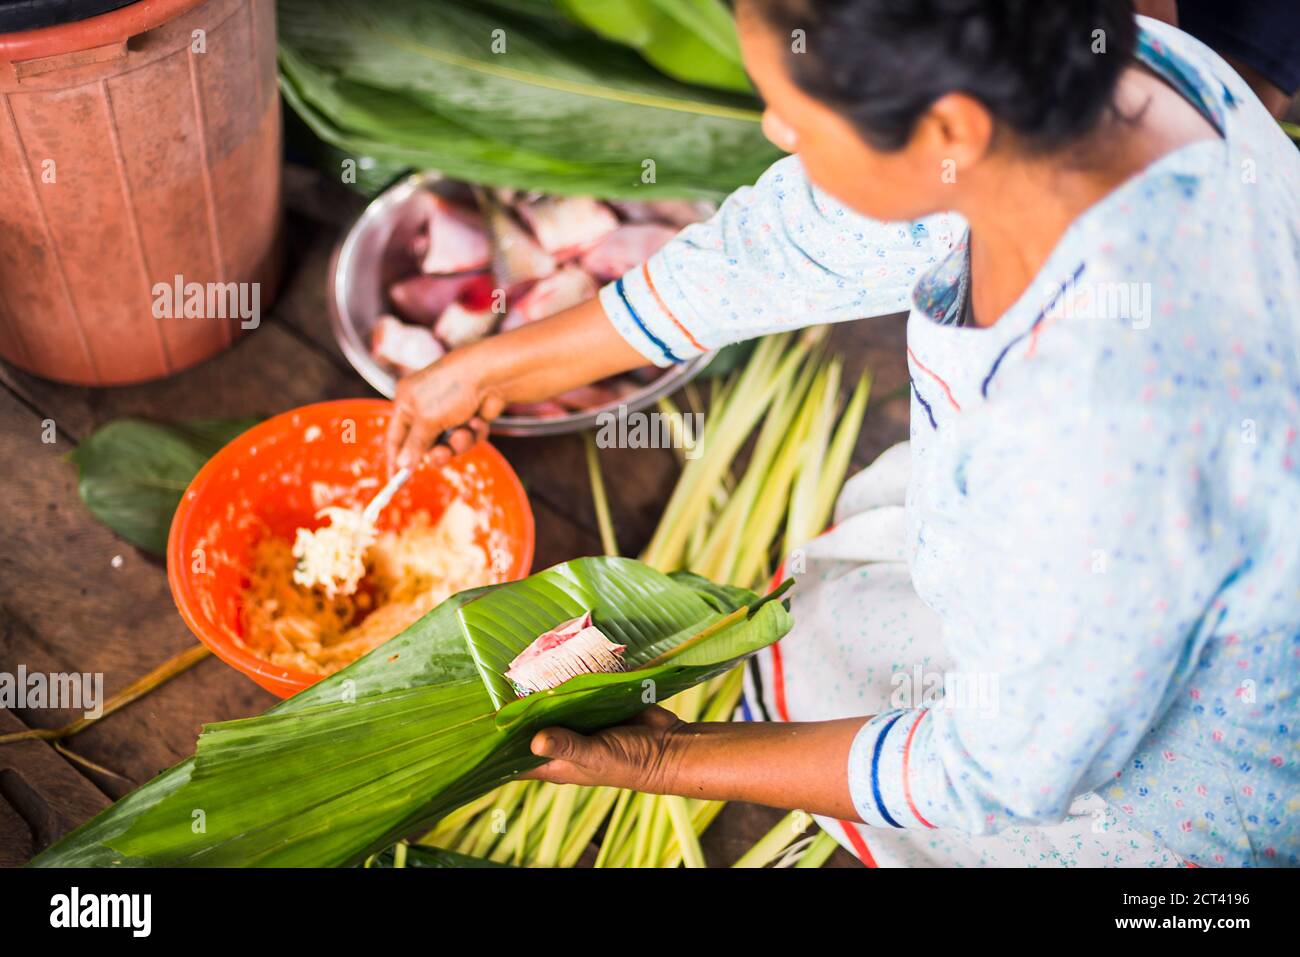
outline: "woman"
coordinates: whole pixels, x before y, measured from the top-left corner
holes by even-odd
[[[784,723],[684,725],[662,709],[590,738],[553,728],[534,739],[541,778],[808,809],[869,862],[1296,865],[1300,856],[1297,694],[1300,690],[1300,441],[1300,159],[1244,81],[1206,47],[1170,26],[1134,17],[1130,0],[1043,4],[1015,0],[744,0],[737,9],[746,64],[767,105],[764,131],[793,154],[587,305],[450,355],[400,385],[390,445],[397,462],[444,458],[434,440],[450,426],[452,448],[465,449],[507,402],[528,402],[652,361],[664,366],[728,343],[796,326],[892,313],[908,307],[913,436],[847,485],[834,531],[809,547],[793,606],[796,628],[762,663],[749,705]]]

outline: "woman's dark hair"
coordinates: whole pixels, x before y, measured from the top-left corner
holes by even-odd
[[[1078,141],[1092,131],[1111,106],[1120,74],[1131,61],[1138,35],[1132,0],[745,0],[771,26],[784,36],[802,29],[806,53],[793,41],[786,59],[793,81],[806,93],[840,113],[877,149],[894,150],[906,144],[918,119],[934,101],[951,92],[964,92],[981,101],[1001,125],[1015,134],[1025,149],[1050,152]]]

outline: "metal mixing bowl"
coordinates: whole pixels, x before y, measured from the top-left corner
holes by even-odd
[[[466,199],[469,195],[467,187],[432,172],[408,176],[383,192],[368,205],[340,243],[331,262],[329,303],[334,334],[345,356],[360,375],[385,397],[394,397],[397,377],[372,357],[369,348],[371,331],[379,316],[385,311],[385,291],[391,281],[402,277],[382,275],[387,251],[395,236],[410,235],[419,227],[413,198],[419,189],[429,189],[452,198]],[[599,414],[616,410],[622,405],[630,411],[640,410],[682,387],[702,370],[709,357],[703,356],[669,368],[653,382],[607,406],[550,418],[503,415],[491,424],[493,433],[516,436],[563,434],[597,427]]]

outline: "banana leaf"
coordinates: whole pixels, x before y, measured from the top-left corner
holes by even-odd
[[[366,5],[355,0],[282,0],[278,3],[282,81],[287,102],[317,134],[340,149],[391,163],[400,161],[478,182],[561,193],[587,193],[612,198],[667,196],[716,198],[754,179],[780,155],[761,135],[759,103],[751,96],[694,88],[661,74],[628,48],[602,39],[572,23],[459,0],[430,4],[421,0]],[[493,52],[494,35],[505,42],[505,51]],[[652,160],[654,177],[645,176]]]
[[[559,5],[575,19],[606,38],[631,46],[647,60],[669,76],[686,83],[700,84],[741,93],[752,91],[741,57],[732,14],[720,0],[555,0]]]
[[[344,79],[317,68],[285,47],[280,50],[281,92],[301,120],[321,139],[357,159],[368,156],[392,168],[436,168],[446,174],[475,181],[502,185],[529,184],[529,188],[558,192],[571,184],[587,182],[593,176],[611,177],[615,172],[585,160],[537,154],[477,135],[430,112],[406,96]]]
[[[216,420],[208,419],[166,424],[137,418],[124,418],[110,422],[93,433],[67,456],[78,469],[78,493],[93,516],[118,534],[146,550],[159,555],[164,554],[171,520],[183,493],[199,469],[216,451],[259,420],[255,419]]]
[[[406,836],[430,829],[442,816],[540,763],[528,746],[537,729],[558,723],[587,733],[626,719],[645,707],[720,674],[789,631],[790,617],[780,601],[706,583],[696,576],[667,576],[631,559],[587,558],[566,563],[522,580],[454,595],[406,631],[349,667],[257,717],[208,725],[200,736],[195,755],[129,795],[37,857],[33,866],[343,866],[355,864]],[[646,665],[622,674],[581,676],[545,693],[508,701],[500,697],[504,664],[544,630],[587,601],[601,627],[629,641],[630,663]]]
[[[498,8],[551,22],[567,18],[582,25],[605,38],[637,50],[649,62],[676,80],[742,93],[753,92],[744,69],[731,10],[720,0],[478,0],[478,6]]]
[[[435,848],[412,845],[405,850],[406,857],[402,866],[409,869],[490,869],[509,868],[509,865],[440,848]],[[396,866],[394,849],[390,848],[376,856],[368,866],[375,868],[392,868]]]

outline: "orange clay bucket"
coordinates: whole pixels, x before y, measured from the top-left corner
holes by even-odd
[[[167,559],[168,580],[179,611],[190,629],[214,654],[276,695],[286,698],[320,680],[322,676],[276,666],[254,655],[242,642],[241,603],[254,546],[266,535],[292,540],[297,528],[323,525],[315,513],[325,504],[366,504],[386,478],[384,432],[393,406],[384,400],[356,399],[318,403],[287,412],[257,425],[225,446],[201,469],[186,491],[171,523]],[[442,470],[421,467],[380,516],[380,529],[400,528],[416,512],[425,510],[434,521],[456,496],[487,517],[482,542],[488,549],[497,583],[524,577],[531,569],[535,540],[534,518],[522,484],[506,460],[490,445],[480,444]]]
[[[211,357],[267,315],[279,280],[281,135],[273,0],[140,0],[98,16],[0,36],[0,357],[42,377],[84,385],[126,384],[168,375]]]

